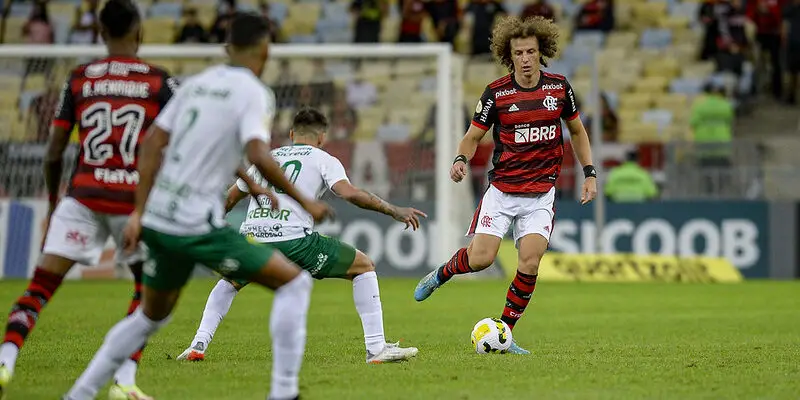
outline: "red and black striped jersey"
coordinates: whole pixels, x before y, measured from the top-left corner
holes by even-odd
[[[74,69],[63,87],[59,104],[52,125],[69,130],[77,124],[79,136],[80,149],[67,194],[94,211],[112,214],[127,214],[133,211],[135,188],[139,180],[137,168],[138,146],[148,128],[171,97],[176,87],[176,82],[167,72],[136,58],[120,57],[110,57],[79,66]]]
[[[493,157],[493,167],[489,174],[489,182],[504,193],[521,194],[545,193],[553,187],[560,172],[563,155],[563,144],[561,119],[572,120],[579,117],[575,96],[571,87],[564,76],[542,71],[537,85],[532,88],[523,88],[517,84],[512,74],[507,75],[489,84],[486,88],[476,107],[472,121],[472,125],[488,131],[493,125],[493,135],[495,146]]]

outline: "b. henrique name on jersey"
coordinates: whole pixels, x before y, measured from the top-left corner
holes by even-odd
[[[127,214],[133,210],[134,192],[139,180],[137,169],[137,147],[147,129],[177,88],[177,83],[167,72],[135,58],[119,57],[110,57],[82,65],[73,70],[64,86],[53,123],[54,126],[70,129],[77,124],[80,143],[80,152],[67,194],[94,211],[116,214]]]
[[[489,182],[502,192],[517,194],[547,193],[553,186],[560,172],[564,152],[561,120],[571,120],[580,117],[574,92],[564,76],[541,71],[540,81],[534,88],[523,88],[516,83],[512,74],[501,77],[487,86],[476,107],[472,122],[474,126],[486,130],[492,128],[495,147],[493,158],[493,168],[489,173]]]

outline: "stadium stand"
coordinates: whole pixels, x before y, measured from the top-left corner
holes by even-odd
[[[607,31],[574,31],[576,17],[585,5],[583,0],[557,0],[550,4],[562,29],[563,51],[547,70],[566,75],[576,90],[585,113],[592,114],[597,108],[588,96],[591,90],[591,66],[596,48],[602,90],[611,112],[618,116],[618,133],[608,137],[623,144],[659,144],[689,138],[688,116],[692,100],[714,73],[714,63],[696,60],[702,44],[697,4],[694,0],[617,0],[613,2],[614,29]],[[424,86],[436,76],[433,66],[424,61],[405,60],[394,62],[366,60],[355,67],[350,61],[293,60],[270,64],[264,79],[267,84],[283,83],[276,88],[279,98],[300,100],[285,100],[277,123],[278,137],[284,137],[291,111],[304,100],[327,111],[353,115],[356,122],[344,125],[346,131],[333,147],[349,162],[353,152],[346,143],[375,140],[378,130],[384,127],[409,143],[385,143],[387,154],[394,154],[395,147],[424,141],[420,134],[426,130],[426,117],[435,100],[435,93]],[[291,43],[332,43],[353,41],[353,24],[349,2],[341,0],[328,2],[279,0],[267,4],[254,0],[237,1],[237,8],[266,12],[280,32],[280,37]],[[49,62],[35,59],[24,65],[3,65],[0,78],[2,104],[0,141],[42,141],[36,127],[44,122],[31,117],[33,100],[46,95],[48,82],[60,82],[66,72],[66,65],[31,68],[31,64]],[[145,43],[172,43],[181,28],[186,10],[193,9],[204,26],[211,30],[225,15],[217,12],[218,2],[211,0],[183,1],[139,1],[144,16]],[[60,0],[47,3],[55,43],[67,43],[78,20],[86,17],[87,4],[69,0]],[[480,96],[486,82],[505,72],[488,59],[476,58],[465,67],[464,100],[470,104]],[[34,8],[31,3],[13,3],[5,22],[4,43],[27,43],[23,29]],[[353,77],[374,86],[377,92],[375,103],[360,109],[333,104],[344,96]],[[392,0],[381,30],[382,41],[397,40],[402,18],[400,7]],[[196,73],[208,64],[205,60],[157,60],[163,66],[179,76]],[[473,19],[465,18],[455,42],[456,51],[468,54]],[[404,161],[392,156],[387,161],[397,177],[409,175]],[[508,13],[517,13],[527,4],[522,0],[508,0],[502,5]],[[437,34],[428,17],[421,26],[423,39],[434,40]],[[731,95],[745,92],[748,76],[746,72],[742,81],[731,83]],[[462,10],[468,6],[467,0],[458,0]],[[420,100],[408,105],[410,96]],[[414,167],[422,170],[431,163]]]

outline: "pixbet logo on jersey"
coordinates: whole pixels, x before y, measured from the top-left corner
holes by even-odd
[[[541,87],[542,90],[561,90],[564,88],[562,84],[546,84]]]
[[[495,93],[495,99],[505,96],[515,94],[517,93],[516,89],[512,89],[508,90],[502,90]]]
[[[556,126],[554,125],[539,127],[530,127],[526,124],[524,125],[519,125],[515,126],[515,143],[530,143],[551,140],[556,137]]]

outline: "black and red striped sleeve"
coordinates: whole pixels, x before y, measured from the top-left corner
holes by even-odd
[[[64,84],[61,92],[59,101],[52,124],[53,127],[59,127],[67,130],[71,130],[76,122],[75,111],[76,107],[74,95],[72,89],[74,77],[73,73],[66,81]]]
[[[165,71],[161,71],[163,80],[158,95],[159,108],[163,109],[172,97],[177,89],[178,88],[178,84],[177,80],[173,77],[169,75],[169,73]]]
[[[577,105],[576,95],[573,89],[567,80],[565,78],[564,83],[565,92],[564,97],[564,103],[560,117],[565,120],[569,121],[573,120],[579,116],[578,103]]]
[[[474,115],[471,124],[483,130],[489,130],[496,121],[497,119],[497,110],[494,95],[494,91],[491,87],[487,86],[476,106]]]

